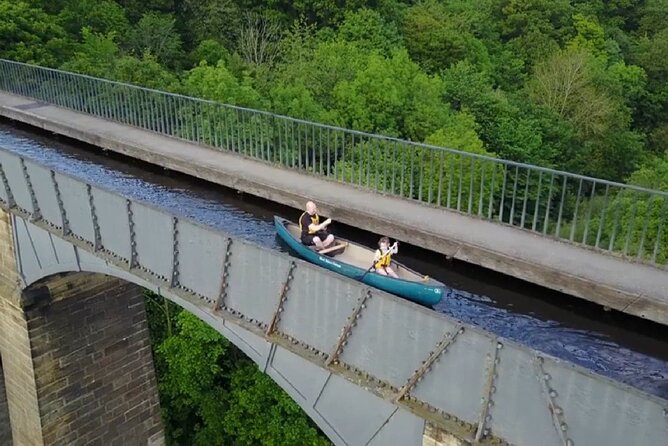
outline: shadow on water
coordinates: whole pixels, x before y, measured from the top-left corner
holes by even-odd
[[[435,310],[529,346],[543,352],[572,362],[614,379],[668,399],[668,327],[646,321],[614,311],[606,312],[600,306],[462,262],[448,260],[439,254],[402,242],[397,259],[411,268],[433,277],[452,288]],[[133,198],[150,201],[172,212],[195,219],[257,243],[286,252],[291,251],[276,235],[273,224],[274,214],[296,221],[301,211],[140,162],[44,132],[0,121],[0,146],[95,184],[101,185]],[[335,234],[374,248],[379,236],[335,221],[331,228]]]

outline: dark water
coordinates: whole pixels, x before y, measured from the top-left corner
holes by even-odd
[[[605,312],[598,306],[549,290],[463,263],[447,261],[443,256],[403,243],[398,259],[408,266],[442,281],[452,289],[434,309],[549,354],[569,361],[661,397],[668,398],[668,327],[641,320],[615,312]],[[283,251],[287,250],[274,233],[273,215],[296,220],[300,211],[238,193],[234,191],[119,157],[96,148],[71,142],[46,133],[40,133],[0,121],[0,146],[97,185],[101,185],[132,198],[150,201],[178,214],[190,217],[233,234]],[[378,236],[336,222],[331,230],[344,237],[372,247]]]

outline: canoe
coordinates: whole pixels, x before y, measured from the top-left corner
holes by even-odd
[[[375,250],[338,237],[335,239],[334,246],[317,253],[314,248],[303,245],[300,239],[301,232],[298,225],[275,215],[274,220],[277,233],[286,244],[301,257],[310,262],[353,279],[359,280],[368,285],[424,305],[435,305],[442,299],[445,285],[427,276],[418,273],[393,260],[392,267],[398,275],[398,279],[381,275],[372,270],[367,273],[373,262]]]

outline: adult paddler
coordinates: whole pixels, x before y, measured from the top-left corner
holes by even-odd
[[[326,229],[331,222],[330,218],[320,223],[320,217],[317,212],[317,208],[314,202],[308,201],[306,204],[306,209],[299,219],[299,224],[301,232],[301,242],[305,245],[309,246],[314,245],[318,251],[326,248],[334,242],[334,236],[328,233]]]

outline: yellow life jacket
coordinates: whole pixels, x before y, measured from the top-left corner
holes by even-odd
[[[381,256],[379,260],[374,265],[376,269],[381,268],[387,267],[391,265],[391,252],[388,251],[384,256],[382,252],[380,249],[376,249],[376,254]]]
[[[299,226],[302,233],[302,234],[306,231],[310,234],[314,234],[317,232],[315,231],[310,230],[312,229],[302,227],[302,220],[304,216],[308,212],[304,212],[300,217],[299,222]],[[319,225],[319,217],[318,213],[310,216],[311,222],[311,224],[315,225]]]

